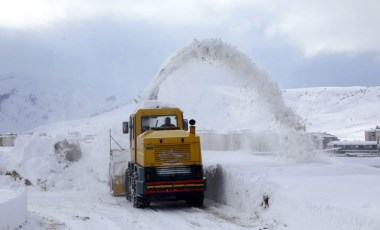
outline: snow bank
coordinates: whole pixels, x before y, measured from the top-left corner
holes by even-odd
[[[95,154],[91,156],[91,152],[87,152],[87,143],[70,135],[60,135],[56,136],[44,135],[20,136],[16,141],[15,147],[6,156],[2,156],[3,161],[0,164],[0,170],[7,172],[17,172],[18,176],[19,186],[24,185],[23,181],[27,180],[35,187],[44,191],[48,190],[75,189],[79,190],[90,189],[94,186],[98,186],[100,178],[106,183],[106,178],[107,167],[102,164],[94,166],[91,164],[97,161],[101,154]],[[70,143],[69,146],[76,146],[75,152],[71,147],[66,149],[62,147],[58,148],[59,143]],[[106,151],[102,162],[107,162],[108,158]],[[98,171],[104,168],[104,171],[99,178]],[[96,167],[96,172],[93,171],[93,167]],[[78,156],[78,150],[81,155]]]
[[[207,163],[206,172],[208,180],[208,190],[205,196],[219,203],[229,205],[247,214],[253,219],[278,226],[274,229],[290,229],[294,230],[313,229],[372,230],[380,229],[380,200],[376,198],[380,192],[380,187],[377,182],[380,177],[380,158],[369,158],[365,159],[347,158],[330,159],[328,163],[287,163],[278,158],[258,156],[249,152],[240,151],[236,152],[204,152],[204,159]],[[269,198],[268,207],[265,207],[264,196]]]
[[[212,132],[202,131],[197,133],[201,138],[202,149],[209,151],[240,151],[238,150],[248,151],[260,155],[271,155],[280,156],[287,160],[302,161],[308,161],[312,160],[315,161],[320,158],[317,152],[309,152],[315,156],[312,156],[307,154],[299,155],[299,151],[310,151],[309,147],[303,148],[307,143],[311,147],[313,144],[307,134],[299,133],[295,131],[291,132],[274,132],[269,130],[264,132],[256,132],[249,130],[240,130],[242,131],[216,132]],[[298,145],[299,142],[303,142],[305,145]]]
[[[129,120],[129,115],[135,106],[135,104],[103,115],[81,120],[61,122],[39,127],[31,131],[33,134],[19,135],[13,148],[0,148],[0,184],[7,188],[16,188],[25,186],[25,180],[29,181],[33,187],[42,191],[78,190],[91,191],[108,191],[108,166],[110,155],[110,130],[113,130],[112,135],[123,147],[129,146],[129,137],[121,133],[122,122]],[[14,171],[19,175],[16,180],[8,176],[1,176],[8,172]],[[119,148],[116,145],[112,147]]]
[[[16,229],[23,225],[26,221],[27,209],[27,194],[26,190],[21,188],[21,189],[16,190],[4,189],[0,189],[0,229]]]

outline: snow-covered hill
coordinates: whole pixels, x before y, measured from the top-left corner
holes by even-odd
[[[380,87],[328,87],[326,88],[311,88],[291,89],[283,90],[283,95],[287,105],[291,107],[296,113],[305,119],[305,123],[308,131],[317,132],[327,132],[337,136],[344,140],[364,140],[364,131],[373,128],[377,125],[380,125]]]
[[[30,129],[49,123],[86,117],[102,113],[126,104],[130,102],[130,95],[125,95],[121,89],[113,91],[107,91],[95,83],[78,80],[70,80],[53,78],[22,74],[2,74],[0,77],[0,133],[6,133],[11,132],[16,133],[25,132]]]

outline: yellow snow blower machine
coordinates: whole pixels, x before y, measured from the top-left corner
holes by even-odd
[[[203,205],[204,195],[206,188],[206,179],[203,174],[200,139],[195,132],[195,121],[190,119],[190,132],[187,120],[183,119],[183,114],[181,110],[177,108],[167,108],[159,107],[157,108],[148,108],[138,109],[135,114],[131,114],[128,122],[123,122],[123,133],[129,133],[130,146],[129,151],[111,151],[110,173],[111,191],[113,195],[125,195],[127,200],[132,202],[134,207],[139,208],[145,208],[149,206],[152,198],[156,198],[173,197],[177,199],[185,200],[189,205],[198,207]],[[130,157],[129,161],[124,155],[129,152]],[[126,172],[121,174],[124,166]]]

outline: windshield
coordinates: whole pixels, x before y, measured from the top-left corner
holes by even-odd
[[[142,116],[142,132],[144,132],[152,128],[160,128],[164,129],[169,128],[174,128],[178,127],[177,116],[175,115],[162,115],[158,116]]]

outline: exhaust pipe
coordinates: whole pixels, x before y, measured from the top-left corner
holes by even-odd
[[[191,119],[189,122],[190,124],[190,134],[195,135],[196,131],[195,124],[196,123],[195,120]]]

